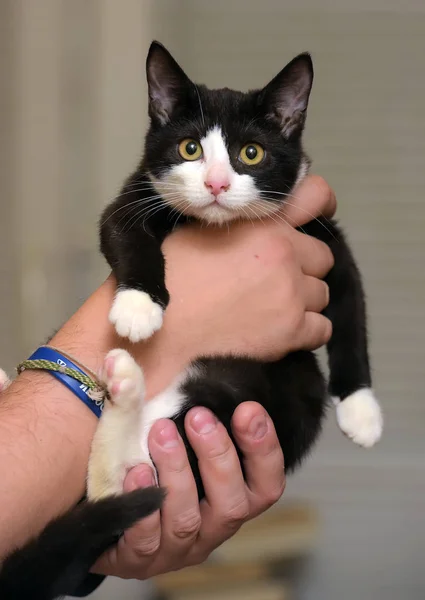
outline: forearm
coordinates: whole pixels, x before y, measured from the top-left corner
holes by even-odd
[[[91,441],[98,420],[85,405],[61,383],[45,372],[27,371],[20,375],[2,395],[0,402],[0,509],[0,557],[37,531],[53,517],[76,503],[84,493],[86,472]],[[115,282],[110,277],[82,306],[51,340],[51,345],[69,353],[94,372],[98,372],[105,354],[112,348],[126,345],[115,334],[107,318],[114,294]],[[184,353],[173,349],[166,326],[147,347],[133,347],[145,369],[149,395],[154,394],[182,368]]]
[[[249,222],[235,225],[230,236],[227,229],[182,228],[165,239],[163,246],[167,261],[166,280],[171,299],[165,313],[163,326],[148,343],[130,347],[130,351],[144,368],[148,397],[155,396],[194,356],[222,354],[243,355],[247,353],[262,360],[269,360],[294,350],[320,346],[329,339],[330,329],[324,317],[314,312],[323,310],[324,284],[312,287],[312,279],[325,277],[332,266],[332,254],[327,246],[288,227],[283,229],[277,221],[259,223],[254,229]],[[0,556],[40,529],[47,521],[79,500],[83,492],[91,440],[97,423],[96,418],[84,404],[48,373],[29,371],[23,373],[0,397]],[[98,371],[106,352],[115,347],[126,347],[124,340],[117,338],[108,318],[115,291],[115,281],[110,277],[52,339],[52,344],[73,356],[93,371]],[[314,178],[308,178],[297,193],[298,214],[288,209],[287,218],[301,226],[311,218],[324,214],[331,217],[334,210],[334,199],[329,206],[329,189]]]

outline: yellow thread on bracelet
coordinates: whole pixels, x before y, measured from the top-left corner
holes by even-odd
[[[92,378],[85,374],[65,366],[60,365],[52,361],[41,359],[32,360],[28,359],[19,364],[16,369],[19,375],[23,370],[46,370],[59,372],[67,375],[83,384],[89,388],[87,394],[91,399],[97,403],[103,402],[105,398],[110,398],[107,389],[96,382]]]

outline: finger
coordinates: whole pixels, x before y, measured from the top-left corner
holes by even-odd
[[[330,320],[321,314],[314,312],[306,312],[303,325],[300,329],[297,348],[308,350],[316,350],[325,344],[330,340],[332,333],[332,324]]]
[[[160,512],[158,511],[152,515],[142,520],[126,532],[120,539],[117,545],[105,553],[95,564],[91,570],[96,573],[113,575],[124,578],[133,578],[146,567],[147,562],[151,561],[159,548],[161,536]],[[147,464],[141,464],[131,470],[127,476],[124,485],[124,491],[129,492],[135,489],[149,487],[156,484],[152,469]]]
[[[172,421],[162,419],[154,424],[151,431],[149,445],[152,458],[157,468],[160,486],[168,490],[167,496],[161,511],[161,550],[162,560],[172,559],[174,565],[176,555],[183,555],[196,537],[200,528],[201,520],[197,490],[195,482],[184,445],[175,425]]]
[[[249,491],[248,497],[250,504],[250,516],[253,517],[259,514],[278,501],[284,491],[285,485],[284,458],[274,426],[270,418],[262,406],[254,402],[245,402],[236,408],[232,421],[232,429],[237,444],[243,454],[243,459],[246,483]]]
[[[292,244],[302,270],[306,275],[310,275],[322,279],[327,275],[334,265],[334,257],[332,252],[328,245],[318,239],[300,232],[293,230],[291,237]]]
[[[199,536],[203,542],[204,548],[207,547],[211,550],[233,534],[241,525],[248,516],[249,508],[245,484],[239,459],[235,448],[225,428],[210,411],[202,407],[197,407],[188,412],[185,423],[187,435],[190,443],[198,458],[200,472],[205,490],[205,500],[201,505],[202,524]]]
[[[315,175],[310,175],[301,182],[286,201],[283,208],[283,213],[288,221],[294,226],[301,226],[320,216],[331,218],[334,214],[336,210],[336,199],[333,191],[328,184],[322,177]]]
[[[329,288],[326,282],[311,276],[305,276],[303,285],[304,287],[304,293],[306,308],[306,310],[318,313],[322,312],[328,305],[329,301]]]

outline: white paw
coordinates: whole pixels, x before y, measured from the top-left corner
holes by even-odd
[[[6,373],[1,369],[0,370],[0,393],[6,389],[10,384],[11,383]]]
[[[338,424],[342,431],[357,444],[367,448],[372,447],[381,437],[383,426],[383,419],[381,409],[371,389],[365,388],[355,392],[337,404],[336,413]]]
[[[135,343],[149,338],[155,332],[161,328],[163,320],[163,310],[161,306],[153,301],[147,293],[133,289],[118,291],[108,318],[114,326],[119,336],[128,338]]]
[[[142,370],[132,357],[127,351],[120,349],[114,349],[106,355],[100,376],[100,378],[108,388],[112,403],[121,407],[129,407],[142,402],[145,394],[145,387],[144,378]]]

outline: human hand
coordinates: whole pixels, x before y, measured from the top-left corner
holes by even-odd
[[[319,314],[327,304],[327,286],[321,280],[334,264],[327,245],[278,222],[269,221],[255,224],[234,224],[231,237],[226,231],[188,228],[174,234],[164,244],[171,302],[166,312],[164,331],[171,332],[189,349],[188,359],[200,354],[247,353],[258,357],[272,358],[298,348],[314,348],[326,342],[332,333],[329,321]],[[127,577],[146,578],[203,561],[209,553],[237,530],[243,522],[261,513],[279,498],[284,488],[283,456],[272,423],[258,404],[246,403],[238,407],[233,418],[235,439],[245,456],[246,485],[243,479],[235,448],[221,423],[209,434],[197,434],[192,426],[193,411],[187,416],[186,431],[190,442],[198,456],[206,497],[199,506],[194,482],[182,441],[178,438],[176,444],[165,449],[161,444],[175,427],[172,422],[161,420],[151,429],[149,449],[158,470],[160,484],[168,489],[168,495],[162,511],[144,520],[123,536],[119,543],[96,563],[93,571]],[[335,197],[322,178],[310,177],[297,190],[296,201],[282,211],[283,218],[295,226],[300,226],[321,215],[331,217],[335,211]],[[152,474],[148,466],[140,465],[129,472],[124,486],[127,491],[153,484]],[[262,439],[254,440],[246,433],[249,421],[262,415],[267,419],[267,433]]]
[[[257,222],[254,226],[248,222],[231,224],[230,232],[225,229],[193,227],[181,229],[165,240],[163,247],[167,262],[167,285],[172,299],[166,313],[164,325],[175,339],[180,339],[183,345],[182,354],[189,353],[188,360],[203,354],[248,354],[257,358],[274,359],[298,349],[315,349],[328,341],[331,334],[331,324],[321,313],[328,303],[328,287],[322,280],[333,265],[333,257],[327,245],[296,230],[283,222],[302,225],[320,215],[331,216],[335,210],[335,199],[331,189],[321,178],[311,176],[297,189],[295,201],[284,208],[278,218]]]
[[[128,578],[145,579],[163,573],[203,562],[211,552],[237,531],[243,523],[262,513],[279,499],[283,492],[285,484],[283,456],[272,422],[261,406],[253,402],[246,402],[237,408],[232,420],[232,427],[236,442],[244,455],[245,481],[235,448],[223,425],[205,408],[192,408],[186,417],[185,426],[189,441],[197,456],[204,485],[206,497],[199,503],[195,484],[184,445],[173,422],[168,420],[160,420],[152,427],[149,438],[150,453],[157,468],[160,485],[169,490],[162,510],[143,520],[124,534],[117,546],[108,551],[93,567],[92,572]],[[126,491],[153,485],[153,475],[149,466],[140,465],[130,471],[125,482]]]

